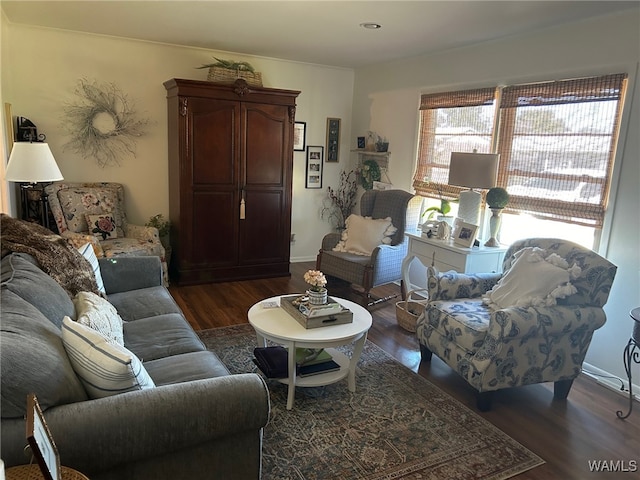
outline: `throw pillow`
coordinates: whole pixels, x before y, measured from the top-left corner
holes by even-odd
[[[112,214],[106,212],[105,214],[93,215],[86,214],[86,219],[90,233],[97,237],[100,240],[105,240],[118,238],[115,219]]]
[[[352,213],[345,222],[346,228],[342,235],[341,240],[332,250],[352,253],[360,255],[370,255],[375,248],[382,244],[391,244],[391,238],[397,230],[391,223],[391,217],[380,219],[373,219],[370,217],[363,217]]]
[[[498,308],[504,308],[512,306],[522,307],[551,306],[557,304],[557,299],[576,293],[577,289],[569,281],[576,278],[582,273],[580,267],[575,265],[570,268],[565,260],[555,253],[548,255],[546,251],[537,247],[527,247],[513,254],[515,259],[510,268],[494,287],[488,291],[483,300],[485,304]]]
[[[77,249],[89,263],[93,271],[95,277],[99,292],[106,295],[106,292],[101,274],[99,263],[92,244],[90,243],[86,243]]]
[[[115,307],[103,298],[91,292],[79,292],[73,300],[76,310],[76,314],[77,322],[99,332],[107,338],[109,342],[122,346],[124,346],[123,329],[123,321]]]
[[[92,399],[106,397],[122,393],[156,387],[154,383],[141,362],[134,354],[124,347],[112,344],[101,334],[90,328],[73,321],[69,317],[65,317],[62,326],[62,340],[75,373],[80,379],[88,394]]]

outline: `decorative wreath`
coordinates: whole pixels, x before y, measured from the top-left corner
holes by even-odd
[[[365,190],[371,190],[373,187],[373,181],[381,181],[381,173],[380,168],[378,164],[375,160],[365,160],[359,172],[360,174],[360,180],[361,184]]]
[[[111,83],[99,85],[83,79],[78,81],[78,86],[75,93],[81,100],[77,103],[66,107],[67,127],[72,138],[65,146],[81,155],[95,158],[100,167],[104,167],[108,165],[119,165],[123,156],[135,156],[136,138],[142,136],[145,132],[144,128],[149,122],[145,119],[136,119],[136,113],[125,95],[116,85]]]

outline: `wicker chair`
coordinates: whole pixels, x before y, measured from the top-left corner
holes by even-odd
[[[361,216],[376,219],[391,217],[392,225],[398,229],[391,239],[390,244],[382,244],[374,248],[371,255],[360,255],[348,252],[334,250],[341,239],[341,235],[337,233],[327,234],[323,239],[316,263],[316,268],[328,276],[341,279],[361,288],[368,306],[396,297],[373,298],[369,292],[372,288],[400,280],[402,261],[407,254],[408,242],[405,232],[416,232],[418,225],[422,198],[401,190],[369,190],[362,195],[360,203]]]
[[[162,262],[165,284],[168,284],[167,266],[164,249],[159,239],[158,230],[153,227],[139,226],[128,223],[124,206],[124,189],[122,184],[101,182],[84,183],[54,182],[45,188],[51,210],[56,222],[59,234],[68,239],[77,247],[90,242],[93,246],[97,257],[140,256],[159,256]],[[103,240],[89,232],[89,228],[86,215],[96,215],[111,213],[116,223],[117,238]]]
[[[418,318],[416,334],[420,345],[422,361],[429,362],[434,353],[478,391],[477,407],[483,412],[491,408],[491,395],[495,390],[545,382],[554,382],[554,398],[566,399],[574,380],[579,374],[594,331],[604,325],[606,318],[603,308],[608,298],[617,267],[591,250],[565,240],[549,238],[533,238],[514,242],[507,251],[503,263],[503,273],[463,274],[452,271],[441,273],[432,267],[428,268],[428,303],[422,315]],[[580,267],[580,273],[570,281],[576,292],[553,302],[530,303],[521,295],[514,306],[488,306],[483,298],[491,298],[487,293],[515,266],[515,260],[527,247],[538,248],[546,255],[556,254],[573,268]],[[513,281],[508,287],[530,286],[533,279],[528,277],[518,280],[518,274],[524,270],[518,268],[509,276]],[[542,275],[535,275],[541,282]]]

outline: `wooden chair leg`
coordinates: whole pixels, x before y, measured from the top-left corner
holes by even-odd
[[[493,391],[487,391],[485,392],[478,392],[477,396],[476,405],[479,411],[484,412],[490,411],[492,405]]]
[[[573,378],[569,380],[563,380],[554,382],[554,398],[560,400],[566,399],[572,386]]]
[[[421,344],[420,345],[421,361],[425,361],[427,362],[431,361],[432,356],[432,352],[425,346]]]

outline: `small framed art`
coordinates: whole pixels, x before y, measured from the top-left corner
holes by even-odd
[[[324,146],[307,146],[306,180],[305,185],[306,188],[322,188],[323,162]]]
[[[477,234],[478,226],[461,221],[456,223],[456,228],[453,235],[454,239],[454,243],[460,246],[468,248],[472,246],[474,242],[475,238]]]
[[[27,398],[27,409],[26,422],[27,440],[33,454],[37,460],[42,476],[46,480],[61,480],[61,474],[60,461],[57,448],[45,420],[35,395],[30,393]]]
[[[306,151],[306,122],[300,122],[296,121],[294,124],[294,139],[293,143],[294,147],[294,151]]]
[[[326,162],[339,162],[339,154],[340,138],[341,122],[341,118],[327,118],[326,141],[327,155]]]

